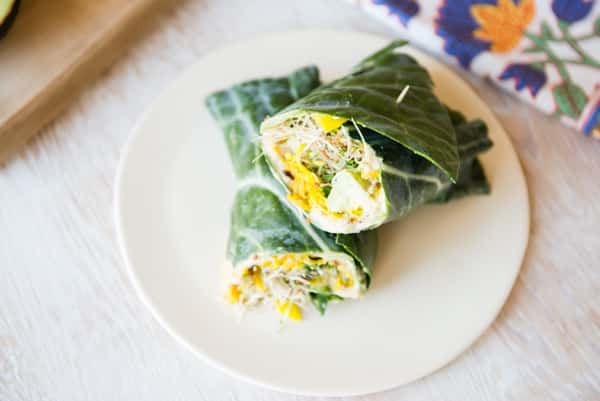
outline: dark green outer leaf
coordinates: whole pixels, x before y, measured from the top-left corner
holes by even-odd
[[[256,80],[240,84],[208,96],[205,105],[223,131],[227,147],[238,178],[238,187],[232,210],[230,232],[228,243],[228,257],[234,266],[257,252],[278,254],[296,252],[318,252],[327,251],[347,253],[354,257],[370,276],[375,254],[375,234],[339,235],[326,233],[308,224],[300,211],[288,204],[285,189],[271,174],[264,159],[260,155],[260,146],[258,140],[260,122],[268,115],[273,114],[312,90],[319,85],[318,70],[314,67],[305,67],[284,78]]]
[[[467,121],[460,113],[449,110],[449,115],[456,132],[461,163],[461,167],[457,183],[452,183],[444,172],[427,160],[416,155],[397,143],[369,130],[361,130],[366,141],[384,161],[383,185],[386,195],[389,211],[386,221],[395,220],[406,215],[419,206],[429,202],[445,202],[468,195],[489,193],[489,186],[482,168],[476,156],[480,153],[490,148],[492,144],[487,134],[487,126],[480,120]],[[356,133],[352,132],[353,136],[358,137]]]
[[[461,168],[459,173],[459,177],[456,183],[452,184],[448,190],[439,194],[433,202],[445,202],[472,195],[487,194],[490,192],[490,186],[482,166],[477,157],[480,153],[484,152],[491,148],[493,144],[489,137],[486,124],[480,120],[467,121],[460,113],[450,110],[451,114],[457,115],[460,117],[453,120],[457,136],[459,153],[461,160]]]
[[[446,109],[433,93],[433,84],[426,70],[408,55],[396,53],[395,49],[406,42],[395,41],[385,48],[359,63],[351,74],[320,87],[262,124],[261,131],[270,128],[295,115],[304,112],[318,112],[354,120],[358,124],[392,140],[421,156],[440,168],[454,181],[458,176],[460,164],[455,133]],[[395,100],[407,84],[411,87],[400,103]]]
[[[214,93],[206,98],[206,107],[221,127],[237,178],[243,178],[250,174],[264,176],[268,176],[268,168],[261,154],[259,143],[259,134],[257,129],[265,117],[274,114],[300,97],[306,95],[319,84],[319,72],[315,66],[309,66],[296,71],[288,77],[254,80],[235,85],[228,89]]]

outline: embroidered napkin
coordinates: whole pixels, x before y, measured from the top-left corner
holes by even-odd
[[[485,77],[549,114],[553,115],[587,135],[600,139],[600,3],[595,0],[350,0],[372,15],[380,18],[399,30],[401,34],[417,45],[450,58],[466,69]]]

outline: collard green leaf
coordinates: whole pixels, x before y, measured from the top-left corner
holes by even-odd
[[[264,122],[261,130],[270,128],[295,115],[305,112],[318,112],[354,120],[357,124],[399,144],[432,163],[439,168],[454,181],[458,176],[460,164],[455,133],[446,109],[433,93],[433,84],[427,71],[409,55],[396,52],[397,48],[406,43],[402,41],[395,41],[380,51],[368,57],[356,66],[351,74],[322,86],[286,108],[275,116]],[[399,95],[407,85],[409,88],[404,97],[398,102]]]
[[[228,258],[235,264],[246,259],[254,253],[267,251],[277,254],[282,253],[318,251],[324,247],[331,247],[331,241],[321,236],[316,232],[312,233],[307,226],[286,204],[284,198],[277,187],[271,187],[271,183],[256,180],[245,184],[237,192],[232,209],[230,237],[228,243]]]
[[[487,194],[490,192],[490,186],[484,172],[483,167],[477,157],[481,153],[486,151],[494,145],[488,136],[487,127],[483,121],[479,120],[468,121],[458,112],[450,110],[450,114],[454,116],[453,121],[457,136],[459,153],[461,160],[461,168],[459,173],[459,177],[456,183],[452,184],[448,190],[440,193],[433,201],[441,202],[445,202],[472,195]]]
[[[352,255],[369,275],[374,261],[375,243],[374,233],[344,236],[326,233],[310,225],[298,210],[288,204],[285,189],[271,174],[263,157],[260,157],[260,145],[258,139],[260,122],[268,115],[272,115],[318,86],[319,82],[318,70],[312,66],[299,69],[287,77],[275,79],[263,79],[246,82],[208,96],[206,102],[207,109],[222,129],[227,147],[238,179],[236,196],[232,208],[230,231],[228,243],[228,257],[234,266],[257,252],[275,254],[298,252],[340,252]]]
[[[374,265],[377,252],[377,237],[375,231],[366,231],[355,234],[349,235],[336,234],[336,243],[343,248],[346,252],[354,257],[362,266],[363,270],[367,272],[367,280],[370,280],[372,273],[372,266]],[[370,282],[367,282],[367,286],[371,283]]]
[[[232,86],[230,89],[216,92],[205,99],[207,108],[222,128],[228,151],[237,177],[242,178],[250,174],[262,176],[268,176],[267,164],[261,157],[261,149],[258,145],[259,135],[257,128],[266,117],[274,114],[300,97],[306,95],[319,84],[319,71],[314,65],[294,71],[289,77],[260,79],[246,82]]]
[[[459,112],[448,109],[448,115],[456,132],[461,166],[456,183],[452,183],[446,174],[438,167],[395,142],[370,130],[361,130],[366,141],[384,161],[383,175],[383,185],[386,195],[389,211],[386,221],[391,221],[403,217],[419,206],[429,202],[444,202],[470,195],[488,193],[490,189],[481,165],[475,157],[490,148],[492,144],[487,134],[487,126],[480,120],[467,121]],[[358,138],[358,133],[352,132],[353,137]]]

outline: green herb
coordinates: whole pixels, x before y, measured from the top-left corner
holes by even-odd
[[[331,183],[332,179],[333,181],[334,174],[329,173],[325,173],[320,176],[322,182],[327,183]]]
[[[321,315],[324,315],[328,304],[329,302],[329,297],[326,295],[315,293],[310,293],[310,297],[311,301],[315,307]]]
[[[346,164],[346,167],[352,168],[356,168],[360,165],[359,164],[356,160],[352,159],[348,160],[347,160],[345,164]]]

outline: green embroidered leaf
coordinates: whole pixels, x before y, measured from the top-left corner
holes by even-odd
[[[298,114],[309,111],[322,113],[354,120],[359,125],[395,142],[439,167],[453,180],[457,178],[460,164],[455,133],[445,108],[433,93],[433,84],[426,70],[409,55],[395,52],[397,48],[405,44],[405,41],[394,41],[390,45],[365,59],[354,68],[352,73],[342,78],[322,86],[263,123],[261,131],[278,124]],[[399,94],[408,86],[409,90],[398,103]]]
[[[560,19],[558,20],[558,24],[562,31],[569,28],[570,23],[571,22]]]
[[[594,31],[595,35],[600,36],[600,16],[598,17],[597,17],[594,23]]]
[[[541,34],[542,38],[547,39],[554,39],[554,35],[550,27],[546,21],[543,21],[541,25]]]
[[[586,104],[587,97],[584,91],[580,87],[572,83],[566,82],[553,88],[553,95],[560,111],[564,114],[574,119],[578,118]]]
[[[527,48],[526,48],[522,51],[525,53],[535,53],[541,52],[545,51],[541,48],[535,45],[532,46]]]
[[[540,71],[545,71],[544,64],[540,62],[533,62],[529,64],[530,66],[531,67]]]
[[[260,157],[259,124],[268,115],[275,113],[312,90],[319,85],[318,69],[313,66],[300,69],[287,77],[275,79],[262,79],[246,82],[208,96],[205,102],[210,113],[222,129],[227,147],[238,179],[236,196],[232,208],[227,256],[234,266],[258,252],[281,254],[297,252],[337,252],[351,255],[367,274],[367,285],[375,257],[376,241],[375,232],[362,233],[355,235],[338,235],[326,233],[310,225],[298,210],[288,204],[285,190],[271,174],[264,159]]]

